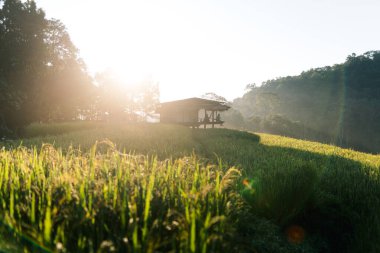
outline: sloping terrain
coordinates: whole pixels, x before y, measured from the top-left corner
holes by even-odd
[[[310,142],[272,135],[251,133],[225,129],[191,129],[179,126],[139,124],[130,125],[97,123],[65,123],[50,125],[32,125],[27,130],[25,140],[0,142],[0,192],[1,196],[0,211],[2,236],[30,251],[87,252],[170,252],[219,252],[227,250],[238,252],[376,252],[380,250],[378,239],[380,235],[380,184],[379,180],[380,156],[362,153],[314,142]],[[0,241],[0,247],[13,249],[14,245]]]

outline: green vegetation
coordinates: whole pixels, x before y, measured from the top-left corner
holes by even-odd
[[[351,54],[344,63],[308,70],[296,76],[288,76],[266,81],[259,87],[249,84],[247,93],[243,97],[235,99],[232,104],[233,110],[227,112],[227,122],[234,127],[276,134],[334,144],[339,146],[352,148],[366,152],[380,153],[380,99],[380,51],[371,51],[361,55]]]
[[[309,142],[265,134],[255,134],[225,129],[191,129],[179,126],[139,124],[123,125],[78,122],[49,125],[34,125],[27,129],[25,134],[32,137],[19,141],[8,141],[0,144],[5,147],[0,151],[0,209],[1,223],[0,230],[5,240],[0,240],[0,248],[14,252],[21,246],[31,252],[51,251],[64,252],[167,252],[172,250],[180,252],[376,252],[380,250],[378,239],[380,235],[380,199],[380,157],[313,142]]]
[[[39,9],[34,1],[0,0],[0,252],[203,252],[380,252],[380,156],[361,153],[318,143],[296,140],[278,136],[223,129],[191,129],[179,126],[139,124],[135,122],[146,120],[159,101],[159,87],[150,80],[127,88],[108,73],[98,73],[93,81],[63,25],[59,20],[46,18],[43,10]],[[251,85],[243,98],[234,100],[233,109],[224,115],[231,126],[257,131],[263,131],[306,139],[311,139],[372,152],[380,152],[380,104],[380,52],[372,51],[360,56],[350,55],[344,64],[309,70],[298,76],[266,81],[261,88]],[[38,124],[33,122],[65,122],[70,123]],[[223,99],[212,92],[209,97]]]
[[[0,0],[0,136],[16,133],[20,133],[23,127],[33,122],[52,120],[70,120],[76,117],[79,108],[84,109],[91,98],[89,94],[93,93],[93,86],[90,78],[86,72],[86,68],[63,23],[55,19],[47,19],[43,10],[37,7],[35,1],[5,0]]]
[[[22,135],[25,127],[34,122],[70,121],[75,119],[98,120],[120,120],[135,121],[142,120],[141,112],[147,114],[153,112],[159,100],[159,94],[158,85],[149,79],[137,84],[124,85],[109,72],[97,73],[95,78],[90,76],[83,61],[79,56],[78,50],[73,43],[64,24],[56,19],[48,19],[42,9],[38,8],[35,1],[7,0],[0,0],[0,139],[4,136],[11,137]]]

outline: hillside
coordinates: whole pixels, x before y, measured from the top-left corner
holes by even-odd
[[[17,247],[20,243],[30,250],[41,251],[55,249],[60,252],[108,252],[112,249],[121,252],[166,252],[171,250],[186,252],[219,252],[223,251],[244,252],[376,252],[380,250],[378,239],[380,235],[380,201],[378,197],[380,193],[380,156],[367,154],[318,143],[265,134],[260,134],[224,129],[191,129],[179,126],[165,125],[134,124],[125,126],[96,123],[65,123],[50,125],[32,125],[26,131],[27,138],[21,141],[1,143],[0,160],[0,189],[1,199],[0,212],[3,222],[0,230],[6,241],[0,241],[1,248]]]
[[[344,63],[308,70],[296,76],[281,77],[264,82],[262,86],[258,87],[254,85],[248,86],[249,90],[243,97],[235,99],[232,105],[233,109],[227,116],[233,126],[252,130],[284,135],[292,137],[318,141],[372,153],[380,153],[380,99],[380,51],[372,51],[361,55],[350,55]]]

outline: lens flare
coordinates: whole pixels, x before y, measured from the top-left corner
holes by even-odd
[[[249,187],[250,187],[249,181],[246,177],[242,182],[244,186]]]
[[[286,235],[289,242],[295,244],[299,244],[303,242],[305,238],[305,230],[300,226],[296,225],[292,225],[286,229]]]

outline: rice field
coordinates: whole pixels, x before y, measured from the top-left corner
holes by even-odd
[[[27,129],[24,140],[0,141],[0,252],[224,252],[380,252],[380,221],[380,156],[367,154],[318,143],[265,134],[257,134],[225,129],[193,129],[170,125],[86,123],[81,122],[46,125],[32,125]]]

